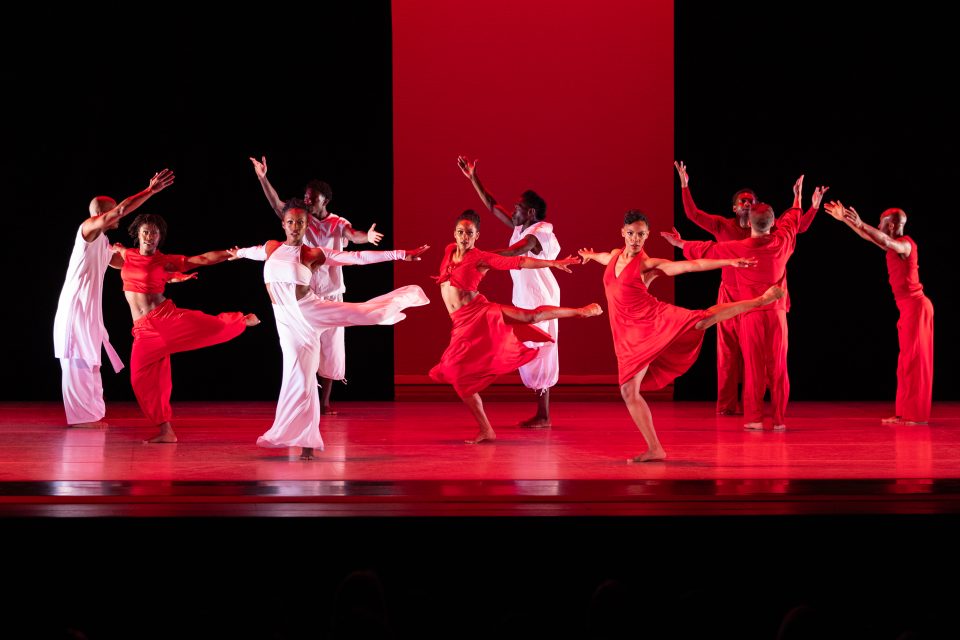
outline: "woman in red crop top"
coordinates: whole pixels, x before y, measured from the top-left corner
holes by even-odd
[[[882,212],[878,228],[864,223],[853,208],[845,208],[839,201],[826,204],[825,209],[831,216],[845,223],[860,236],[885,251],[889,280],[900,315],[897,325],[900,351],[898,359],[895,415],[881,420],[888,424],[927,424],[931,413],[934,351],[933,340],[933,304],[925,295],[919,279],[918,253],[916,241],[903,234],[908,215],[901,209],[891,208]]]
[[[485,413],[479,393],[500,375],[514,370],[536,357],[536,349],[524,345],[524,341],[550,342],[553,338],[531,324],[556,318],[589,317],[601,314],[602,308],[596,303],[580,308],[542,306],[535,309],[525,309],[489,302],[478,290],[479,283],[489,270],[556,268],[569,272],[569,265],[582,263],[579,257],[570,257],[559,260],[542,260],[521,256],[506,257],[474,248],[479,235],[480,217],[472,210],[466,210],[457,220],[454,233],[455,243],[447,246],[437,279],[445,305],[453,323],[450,342],[439,363],[430,370],[430,377],[436,381],[452,384],[478,423],[479,431],[475,439],[465,441],[469,444],[494,441],[496,435]]]
[[[159,433],[145,442],[152,443],[174,443],[178,440],[171,425],[172,411],[170,400],[172,389],[170,358],[172,353],[198,349],[227,341],[260,322],[255,315],[232,312],[211,316],[198,311],[177,308],[172,301],[164,297],[164,285],[171,280],[184,279],[182,272],[219,263],[232,258],[228,251],[214,251],[190,257],[164,254],[157,250],[166,233],[166,221],[156,214],[140,214],[130,226],[128,231],[140,246],[128,249],[116,244],[115,249],[122,258],[121,276],[124,290],[134,322],[132,333],[134,338],[130,366],[132,386],[139,405],[147,418],[159,427]]]

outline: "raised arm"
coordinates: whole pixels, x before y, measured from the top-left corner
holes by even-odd
[[[284,203],[279,197],[267,178],[267,162],[265,156],[262,156],[260,162],[252,157],[249,158],[252,163],[265,196],[278,217],[283,218],[283,207]]]
[[[246,259],[261,261],[265,261],[268,256],[265,245],[257,245],[255,246],[240,248],[236,246],[226,251],[231,255],[227,260]]]
[[[173,184],[174,174],[169,169],[165,169],[160,172],[154,174],[145,190],[127,198],[112,209],[100,215],[89,218],[82,224],[82,234],[85,241],[92,242],[105,231],[115,228],[123,217],[134,211],[153,195]]]
[[[590,261],[594,261],[602,265],[607,266],[614,255],[614,252],[596,252],[591,248],[583,248],[578,251],[578,253],[581,258],[583,265]]]
[[[680,181],[682,193],[682,200],[685,214],[690,221],[706,231],[714,235],[721,229],[725,219],[721,216],[710,214],[698,209],[695,203],[689,188],[689,176],[686,170],[685,164],[681,161],[675,161],[675,165]]]
[[[464,156],[458,156],[458,164],[464,175],[468,178],[475,189],[486,208],[508,227],[513,228],[512,216],[500,205],[490,193],[486,191],[481,182],[477,173],[477,168],[478,160],[471,161]]]
[[[907,241],[895,240],[875,227],[863,222],[854,208],[847,208],[838,201],[833,201],[824,206],[825,210],[833,217],[844,222],[856,233],[866,240],[884,250],[893,250],[898,254],[905,257],[909,256],[912,250],[911,246]]]

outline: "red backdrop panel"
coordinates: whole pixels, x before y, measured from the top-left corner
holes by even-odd
[[[488,191],[509,208],[523,190],[532,188],[545,198],[564,256],[584,246],[607,250],[623,244],[619,232],[625,210],[637,207],[649,215],[654,233],[646,248],[653,256],[670,257],[673,252],[657,233],[672,226],[674,185],[673,154],[673,3],[668,0],[601,0],[589,2],[556,0],[484,0],[469,3],[444,0],[393,0],[394,246],[403,248],[429,243],[432,247],[422,263],[397,263],[395,284],[419,283],[433,300],[430,306],[412,310],[396,328],[395,369],[399,381],[413,381],[436,363],[446,345],[451,324],[430,275],[435,274],[445,246],[452,241],[455,217],[465,208],[474,208],[484,216],[478,246],[487,250],[506,246],[512,231],[486,212],[456,163],[458,154],[479,158],[479,173]],[[616,367],[606,318],[560,321],[561,383],[602,375],[615,379]],[[601,280],[602,268],[592,262],[570,274],[558,272],[563,305],[578,306],[597,300],[606,308]],[[507,273],[490,273],[480,288],[492,300],[509,303],[511,282]],[[673,300],[673,282],[655,282],[654,293],[665,300]]]

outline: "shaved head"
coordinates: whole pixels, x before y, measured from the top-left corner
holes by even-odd
[[[99,215],[108,211],[109,211],[117,206],[116,201],[109,197],[105,196],[97,196],[90,201],[89,210],[90,215]]]

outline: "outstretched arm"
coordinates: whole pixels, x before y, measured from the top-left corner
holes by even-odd
[[[458,165],[463,173],[471,182],[486,208],[508,227],[513,228],[512,218],[509,214],[482,185],[476,170],[478,160],[471,161],[464,156],[458,156]]]
[[[423,245],[411,250],[371,251],[356,251],[348,252],[325,249],[321,250],[326,259],[321,263],[325,266],[340,266],[365,265],[397,260],[410,261],[420,261],[420,255],[429,249],[429,245]]]
[[[681,161],[675,161],[675,165],[680,181],[682,193],[682,200],[685,214],[690,221],[711,234],[716,235],[721,228],[725,220],[723,217],[707,213],[698,209],[695,203],[689,188],[689,176],[686,170],[685,164]]]
[[[348,222],[344,228],[344,236],[351,242],[358,244],[363,244],[368,243],[377,246],[384,236],[384,234],[375,230],[376,223],[372,224],[368,231],[361,231],[354,229]]]
[[[278,216],[282,219],[284,202],[279,197],[267,178],[267,162],[265,156],[262,156],[260,162],[252,157],[249,158],[252,163],[265,196],[268,202]]]
[[[534,234],[528,234],[519,241],[510,247],[490,252],[503,256],[515,256],[524,254],[530,252],[537,254],[542,253],[542,248],[540,243]]]
[[[571,255],[563,259],[553,260],[543,260],[524,256],[520,258],[520,262],[519,269],[555,268],[571,274],[570,266],[575,265],[579,265],[583,263],[580,257],[576,257]]]
[[[224,261],[235,259],[235,257],[231,250],[222,250],[218,251],[212,251],[193,256],[187,257],[184,262],[186,269],[191,269],[204,266],[209,266],[220,263]]]
[[[673,261],[658,259],[650,259],[649,262],[653,264],[650,268],[658,270],[669,277],[685,273],[697,272],[717,269],[730,266],[738,268],[746,268],[755,267],[757,263],[757,258],[732,258],[728,259],[704,259]]]
[[[265,261],[268,257],[265,245],[258,245],[254,246],[241,248],[235,246],[231,249],[226,250],[230,256],[227,260],[247,259],[259,261]]]
[[[167,169],[154,174],[145,190],[127,198],[112,209],[100,215],[89,218],[82,224],[82,234],[85,241],[92,242],[105,231],[116,227],[120,219],[134,211],[153,195],[171,185],[174,180],[174,173]]]
[[[614,254],[613,252],[596,252],[591,248],[583,248],[578,251],[584,265],[591,260],[605,266],[608,265]]]
[[[824,206],[825,210],[833,217],[844,222],[856,233],[866,240],[884,250],[892,250],[904,257],[908,257],[913,249],[907,241],[896,240],[874,227],[862,221],[855,209],[845,207],[840,201],[833,201]]]

